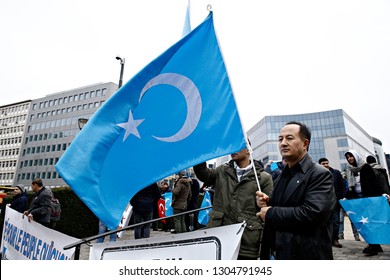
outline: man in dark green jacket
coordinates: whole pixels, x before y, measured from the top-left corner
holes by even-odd
[[[264,193],[271,194],[273,186],[272,178],[270,174],[266,173],[261,162],[250,160],[249,150],[246,148],[231,155],[232,160],[228,163],[222,165],[214,169],[206,168],[206,162],[193,167],[197,178],[209,186],[214,186],[215,194],[214,192],[213,206],[207,227],[215,227],[245,222],[247,223],[242,237],[238,259],[258,259],[259,257],[261,234],[262,236],[262,221],[255,215],[259,210],[256,204],[256,193],[259,189],[254,172],[253,163],[256,169],[256,174],[259,180],[261,189]]]

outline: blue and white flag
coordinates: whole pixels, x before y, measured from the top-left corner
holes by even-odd
[[[111,230],[118,226],[127,203],[139,190],[172,174],[205,161],[241,150],[246,147],[246,143],[240,119],[227,73],[215,33],[212,11],[205,21],[143,69],[105,102],[86,124],[60,159],[56,166],[57,171],[78,196]]]
[[[212,209],[210,208],[208,209],[199,211],[198,218],[198,223],[204,225],[205,225],[208,223],[209,219],[209,213]],[[201,204],[201,208],[207,207],[212,205],[211,203],[211,199],[210,195],[208,191],[206,191],[205,190],[204,197]]]
[[[164,196],[165,204],[165,216],[168,217],[173,215],[172,200],[172,192],[167,192],[162,196]]]
[[[390,206],[386,197],[382,196],[380,197],[374,197],[345,200],[340,200],[340,203],[356,228],[365,241],[369,244],[390,244]]]

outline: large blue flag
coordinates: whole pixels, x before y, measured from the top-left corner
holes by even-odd
[[[100,219],[111,229],[115,229],[119,223],[126,205],[137,191],[174,173],[210,159],[229,154],[245,148],[246,142],[225,66],[214,30],[212,11],[205,21],[143,69],[105,102],[82,129],[56,165],[56,169],[65,181],[96,215]]]
[[[374,197],[345,200],[340,200],[340,203],[346,212],[348,216],[365,241],[369,244],[390,244],[390,206],[386,197],[383,196],[379,197]]]

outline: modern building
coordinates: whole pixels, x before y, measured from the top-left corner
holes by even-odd
[[[100,83],[57,93],[51,94],[39,99],[32,100],[28,117],[27,126],[22,141],[22,145],[16,172],[14,180],[14,184],[23,184],[29,187],[34,178],[41,178],[44,182],[45,186],[55,187],[65,185],[65,182],[61,179],[54,166],[70,144],[79,131],[78,119],[89,119],[98,108],[113,94],[117,91],[118,87],[115,83]]]
[[[26,127],[28,115],[31,104],[31,100],[28,100],[3,106],[0,106],[0,186],[9,186],[13,184],[14,179],[22,144],[22,140]]]
[[[376,155],[378,162],[388,170],[386,160],[381,141],[371,136],[362,128],[345,112],[341,109],[328,111],[293,115],[271,116],[267,116],[262,119],[247,132],[247,134],[252,146],[254,159],[262,160],[264,164],[270,160],[279,161],[281,158],[278,148],[278,137],[280,130],[286,122],[293,121],[299,121],[305,123],[311,130],[312,134],[309,152],[314,161],[318,161],[322,156],[328,158],[332,167],[344,172],[347,167],[347,162],[344,155],[349,149],[353,149],[360,153],[365,158],[368,154]],[[217,160],[217,164],[227,161],[230,157],[226,156]]]

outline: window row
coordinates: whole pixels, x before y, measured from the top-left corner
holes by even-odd
[[[22,169],[23,167],[42,166],[51,166],[55,165],[59,161],[59,157],[55,157],[57,158],[47,158],[41,159],[27,160],[20,162],[20,167],[18,168]]]
[[[16,167],[16,165],[17,161],[15,160],[10,160],[8,161],[1,161],[0,164],[0,168],[3,168]]]
[[[24,130],[23,131],[23,126],[13,126],[15,127],[1,128],[0,131],[0,135],[5,135],[13,133],[23,132]]]
[[[14,176],[14,173],[0,173],[0,181],[5,180],[13,180]]]
[[[44,112],[35,114],[31,114],[30,119],[30,121],[36,119],[40,118],[44,118],[57,115],[73,112],[86,110],[87,109],[97,108],[101,106],[104,102],[105,101],[96,101],[98,102],[82,104],[76,106],[68,107],[60,109]]]
[[[33,131],[44,129],[52,128],[57,127],[63,126],[76,125],[78,124],[78,119],[82,116],[76,116],[72,117],[61,119],[54,120],[43,122],[32,124],[32,125],[28,127],[28,132]]]
[[[48,179],[52,179],[61,178],[59,174],[55,171],[50,171],[46,172],[41,172],[23,173],[18,175],[17,180],[17,181],[26,180],[34,180],[35,178]]]
[[[65,151],[68,145],[70,145],[70,143],[68,144],[64,143],[62,144],[58,144],[48,145],[44,146],[30,147],[23,149],[22,156],[24,156],[30,154],[34,154],[51,152],[60,151]]]
[[[8,117],[1,120],[1,124],[0,125],[5,126],[10,126],[25,123],[25,122],[27,115],[28,114],[23,114],[25,115],[20,115],[12,117]]]
[[[31,135],[25,138],[25,144],[30,143],[28,142],[33,142],[45,140],[55,139],[67,137],[76,135],[79,131],[78,127],[77,129],[73,129],[56,132],[54,132],[39,134]]]
[[[1,110],[1,116],[5,116],[16,113],[20,114],[20,113],[25,111],[28,110],[29,106],[29,103],[24,103],[26,104],[21,104],[9,107],[3,108]]]
[[[2,157],[11,156],[15,156],[19,155],[19,148],[14,148],[16,149],[9,149],[1,150],[0,152],[0,156]]]
[[[102,88],[104,89],[99,89],[95,91],[91,91],[82,93],[54,99],[40,102],[39,105],[36,103],[33,104],[33,110],[46,108],[63,104],[85,100],[92,98],[104,96],[106,95],[107,88]]]
[[[31,135],[25,139],[25,144],[29,143],[27,142],[39,141],[56,138],[61,138],[63,137],[63,133],[61,132],[52,132],[54,133],[49,133],[39,134]]]
[[[0,139],[0,146],[7,145],[16,144],[20,144],[21,142],[22,137],[16,137],[12,138]]]

